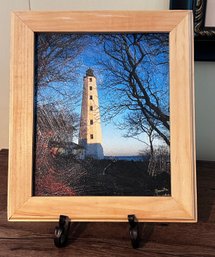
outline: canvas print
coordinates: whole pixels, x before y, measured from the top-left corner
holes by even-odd
[[[169,82],[169,33],[35,33],[35,65],[34,127],[33,192],[34,196],[171,196],[170,169],[170,127]]]

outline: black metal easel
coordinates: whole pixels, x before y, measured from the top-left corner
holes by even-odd
[[[132,247],[135,249],[139,247],[140,240],[139,229],[138,222],[134,214],[130,215],[128,215],[128,221],[130,225],[129,232],[130,237],[131,241]]]
[[[55,228],[54,239],[54,243],[56,247],[60,248],[66,246],[68,238],[69,233],[70,223],[71,223],[69,217],[64,215],[60,215],[59,220],[59,225]],[[130,215],[128,215],[128,221],[130,226],[129,229],[129,233],[131,241],[132,247],[135,249],[139,247],[140,238],[139,233],[139,229],[138,222],[134,214]]]
[[[64,247],[67,243],[67,241],[69,233],[70,223],[71,223],[69,218],[68,216],[60,215],[59,220],[59,227],[58,225],[55,229],[54,236],[54,242],[55,246],[59,248]]]

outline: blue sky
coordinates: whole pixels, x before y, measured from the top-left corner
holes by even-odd
[[[109,156],[109,155],[113,156],[130,155],[138,155],[145,145],[142,143],[134,139],[128,138],[123,137],[124,133],[125,132],[121,131],[112,123],[105,122],[101,122],[102,128],[102,144],[105,155]],[[85,75],[86,71],[89,67],[92,68],[97,79],[97,84],[99,99],[99,104],[101,108],[106,99],[106,91],[102,90],[102,84],[104,80],[103,75],[100,71],[100,67],[97,64],[97,59],[100,54],[102,50],[101,45],[100,47],[96,47],[93,45],[86,50],[80,57],[80,59],[83,63],[83,64],[80,70],[80,76],[79,85],[82,87],[83,76]],[[81,108],[80,107],[78,111],[79,113]],[[102,111],[100,116],[102,117]],[[147,140],[147,137],[144,138]]]
[[[81,110],[81,99],[83,87],[83,78],[88,68],[92,68],[97,79],[97,84],[99,99],[99,103],[101,107],[101,117],[103,117],[102,106],[106,106],[107,96],[107,90],[104,90],[104,84],[107,83],[105,76],[105,73],[103,73],[101,67],[98,63],[99,60],[105,60],[105,54],[103,50],[103,46],[98,43],[98,35],[91,35],[90,40],[91,44],[88,45],[85,49],[75,60],[76,63],[80,63],[79,69],[77,71],[77,80],[69,84],[71,95],[75,91],[80,91],[78,102],[75,106],[73,110],[80,114]],[[111,155],[116,156],[127,155],[125,156],[134,155],[138,155],[141,151],[145,149],[146,146],[147,145],[137,140],[132,138],[127,138],[123,137],[126,131],[121,130],[114,124],[123,119],[123,117],[126,113],[118,115],[112,122],[106,122],[102,121],[102,128],[103,142],[102,144],[105,155]],[[161,69],[161,71],[152,76],[151,83],[156,86],[161,88],[163,85],[168,86],[168,75],[164,75]],[[148,142],[147,136],[141,134],[141,140]],[[43,91],[43,95],[50,94],[50,89]],[[168,62],[162,69],[168,70]],[[158,145],[163,143],[158,139],[155,143]],[[145,63],[146,68],[150,69],[149,64]],[[59,86],[63,86],[63,83],[56,82]],[[159,59],[162,61],[162,58]]]

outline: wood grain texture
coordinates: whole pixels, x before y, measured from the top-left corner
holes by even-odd
[[[195,157],[193,83],[193,68],[192,15],[190,11],[135,12],[108,12],[15,12],[12,17],[12,37],[11,50],[12,54],[11,65],[11,94],[10,137],[9,180],[8,211],[8,219],[12,221],[42,221],[56,221],[61,213],[67,215],[76,221],[126,221],[129,214],[135,213],[140,221],[150,221],[195,222],[197,218],[196,211],[195,166]],[[34,66],[33,62],[34,44],[34,31],[80,31],[113,31],[170,32],[170,107],[171,159],[171,197],[37,197],[32,197],[31,193],[32,183],[32,149],[33,127],[33,74]]]
[[[58,224],[45,222],[39,223],[22,222],[16,223],[7,221],[6,207],[7,195],[7,153],[0,151],[0,256],[5,257],[24,257],[22,256],[35,257],[42,256],[46,257],[71,256],[78,257],[82,256],[87,257],[111,257],[137,256],[152,257],[175,256],[192,257],[211,257],[215,256],[215,201],[215,178],[214,174],[215,168],[215,162],[211,163],[197,162],[198,192],[198,214],[199,220],[197,224],[168,223],[147,223],[145,227],[141,227],[141,247],[135,251],[131,247],[128,235],[128,223],[100,223],[96,222],[90,223],[72,223],[69,238],[69,243],[67,247],[62,249],[55,248],[53,242],[53,237],[54,227]]]
[[[176,201],[182,205],[184,209],[188,211],[191,216],[196,216],[196,207],[193,203],[193,194],[196,195],[196,189],[195,180],[196,182],[195,172],[189,172],[196,170],[195,163],[196,163],[195,154],[195,134],[194,99],[194,74],[193,51],[193,28],[188,24],[192,24],[192,15],[187,15],[170,33],[170,114],[171,158],[171,170],[175,173],[171,177],[171,185],[173,186],[172,195]],[[184,40],[178,40],[179,37]],[[178,187],[175,191],[174,187]],[[182,186],[175,186],[179,184]]]
[[[69,31],[74,32],[72,31],[81,32],[79,31],[92,32],[122,31],[124,32],[128,31],[135,32],[141,31],[152,32],[152,31],[159,32],[168,32],[175,28],[180,21],[187,15],[187,11],[149,11],[145,12],[141,11],[89,11],[72,11],[74,12],[68,11],[58,12],[54,11],[46,12],[38,12],[26,11],[24,12],[15,12],[16,16],[20,18],[24,23],[34,31],[41,31],[39,32],[48,31],[62,31],[60,32]]]
[[[9,146],[10,150],[9,155],[9,159],[14,161],[9,161],[9,180],[12,186],[13,187],[9,187],[8,198],[13,200],[13,204],[9,206],[9,213],[13,213],[15,209],[23,205],[23,202],[27,201],[31,195],[31,191],[32,183],[27,183],[24,181],[32,181],[32,172],[28,172],[32,169],[32,146],[33,138],[32,134],[33,128],[33,92],[34,70],[33,66],[34,60],[34,32],[26,26],[16,15],[12,14],[11,25],[11,53],[14,53],[11,55],[10,94],[10,119],[9,142]],[[21,190],[23,190],[22,194],[17,193]]]

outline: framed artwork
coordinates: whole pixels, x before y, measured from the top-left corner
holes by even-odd
[[[214,19],[215,4],[213,0],[184,0],[180,1],[174,0],[170,0],[170,9],[188,9],[193,10],[194,16],[194,39],[195,37],[194,45],[195,61],[215,61],[215,53],[214,49],[215,39],[215,17]]]
[[[193,42],[192,11],[163,11],[159,12],[127,11],[59,12],[29,12],[13,12],[12,17],[11,56],[10,138],[8,198],[8,221],[57,221],[61,214],[69,216],[73,221],[127,221],[127,214],[135,214],[139,221],[195,222],[197,218],[196,209],[195,152],[193,78]]]

